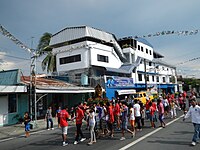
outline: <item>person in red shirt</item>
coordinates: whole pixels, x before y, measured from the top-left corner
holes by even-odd
[[[155,110],[154,115],[154,122],[157,122],[157,114],[156,116],[157,112],[158,108],[157,110],[157,104],[153,98],[152,102],[152,106],[154,109]]]
[[[147,121],[150,117],[150,112],[149,108],[150,108],[149,104],[150,102],[149,98],[146,98],[146,102],[145,106]]]
[[[114,114],[115,120],[117,123],[117,129],[120,130],[120,107],[117,100],[116,102],[115,100],[114,109]]]
[[[155,107],[152,106],[152,102],[149,102],[149,106],[150,106],[149,110],[150,112],[149,116],[151,124],[151,127],[154,128],[155,128],[155,123],[154,122],[155,118],[154,120],[154,114],[156,110]]]
[[[59,120],[60,122],[60,126],[62,131],[63,145],[64,146],[68,145],[68,142],[66,142],[67,138],[68,128],[68,124],[67,120],[69,117],[69,113],[67,111],[68,109],[66,105],[64,108],[65,109],[62,109],[58,115]]]
[[[106,104],[107,108],[108,118],[107,122],[109,130],[110,130],[110,136],[113,137],[113,131],[114,133],[113,129],[114,117],[112,106],[111,104],[110,106],[110,102],[107,102]]]
[[[79,134],[81,137],[80,141],[82,142],[86,140],[86,139],[83,134],[81,129],[82,123],[83,118],[84,120],[84,113],[82,109],[81,110],[80,106],[77,106],[76,109],[76,124],[77,132],[74,144],[76,144],[74,145],[78,144],[79,138]]]

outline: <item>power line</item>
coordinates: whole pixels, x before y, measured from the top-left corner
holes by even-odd
[[[19,57],[6,54],[1,54],[0,52],[0,55],[13,58],[18,59],[31,61],[29,60],[31,59]],[[43,61],[37,60],[37,62],[41,62]]]
[[[30,61],[30,59],[19,57],[10,55],[4,54],[0,54],[0,55],[13,58],[19,59],[28,60]]]
[[[181,65],[189,62],[195,61],[200,59],[200,57],[195,57],[197,58],[193,58],[183,62],[177,64],[177,65]]]
[[[135,36],[135,38],[140,37],[146,38],[147,37],[148,38],[157,36],[172,35],[186,35],[184,36],[192,35],[196,35],[200,30],[198,29],[193,30],[187,31],[188,30],[184,31],[183,30],[181,31],[173,31],[175,30],[171,31],[165,31],[157,32],[153,34],[151,34],[140,36]]]

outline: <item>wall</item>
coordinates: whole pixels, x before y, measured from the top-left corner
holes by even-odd
[[[2,126],[8,123],[8,97],[4,95],[5,96],[0,96],[0,105],[1,103],[0,108],[0,126]]]
[[[28,111],[29,107],[29,102],[28,95],[24,94],[18,94],[17,97],[17,112],[13,113],[9,113],[8,116],[8,123],[9,125],[17,123],[19,121],[14,117],[17,115],[21,116],[23,118],[25,112]]]

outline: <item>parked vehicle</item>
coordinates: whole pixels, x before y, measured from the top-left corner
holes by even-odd
[[[134,94],[134,100],[138,100],[142,102],[144,104],[146,104],[146,100],[147,98],[151,101],[152,101],[154,97],[153,96],[150,92],[142,91],[140,92],[136,92],[138,93]]]

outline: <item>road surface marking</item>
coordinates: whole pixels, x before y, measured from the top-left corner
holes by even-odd
[[[149,133],[134,141],[119,149],[120,150],[125,150],[136,144],[141,141],[148,137],[161,130],[162,129],[164,128],[161,127],[159,128],[158,128],[153,131]],[[171,124],[184,116],[184,115],[181,116],[175,119],[170,122],[169,122],[165,125],[167,126]]]
[[[0,143],[3,142],[7,141],[12,140],[17,137],[13,137],[15,138],[9,138],[0,140]]]
[[[21,135],[20,135],[13,137],[0,140],[0,143],[12,140],[17,138],[18,137],[22,137],[26,136],[23,134]],[[47,131],[47,129],[44,129],[42,130],[30,132],[30,135],[32,135],[40,133]],[[72,126],[69,126],[69,128],[72,128]],[[54,129],[59,129],[57,127]]]

